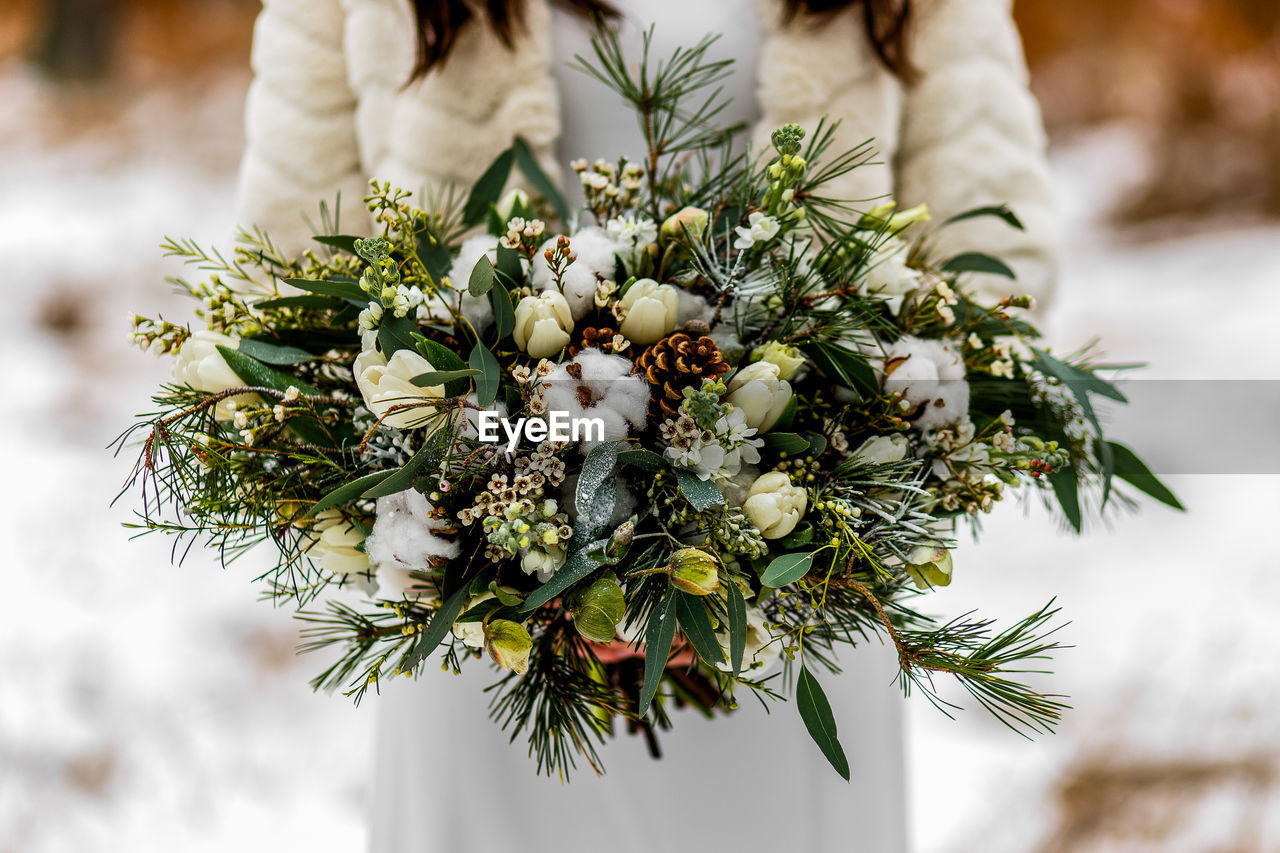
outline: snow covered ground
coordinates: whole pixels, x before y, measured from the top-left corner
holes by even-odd
[[[128,504],[106,510],[128,467],[103,450],[164,374],[164,366],[125,343],[129,311],[180,310],[161,281],[178,270],[154,249],[161,233],[221,242],[228,232],[242,75],[149,92],[120,110],[99,109],[88,127],[16,69],[0,69],[0,101],[10,105],[0,133],[0,251],[8,260],[0,335],[4,416],[0,421],[0,515],[10,547],[0,605],[0,851],[353,850],[364,844],[373,712],[307,689],[318,661],[294,658],[295,628],[288,616],[252,599],[248,563],[222,572],[200,553],[173,567],[162,539],[127,540]],[[1084,540],[1062,534],[1041,510],[1006,507],[958,558],[956,582],[931,602],[937,611],[1019,618],[1056,595],[1070,620],[1054,683],[1076,704],[1058,736],[1027,743],[970,710],[951,723],[922,701],[913,704],[910,749],[916,847],[923,853],[1077,850],[1138,851],[1265,850],[1280,848],[1280,734],[1274,718],[1280,673],[1271,658],[1280,582],[1272,529],[1280,508],[1280,477],[1195,476],[1170,481],[1190,511],[1185,516],[1154,506]],[[1120,129],[1074,143],[1056,158],[1070,221],[1066,276],[1052,337],[1064,349],[1099,333],[1114,361],[1150,361],[1150,375],[1165,378],[1280,378],[1280,339],[1271,332],[1280,302],[1280,227],[1252,225],[1139,242],[1117,240],[1094,215],[1142,167],[1130,134]]]

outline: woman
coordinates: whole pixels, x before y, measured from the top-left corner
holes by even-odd
[[[657,23],[656,55],[713,31],[724,35],[711,54],[738,60],[731,119],[752,122],[757,140],[787,121],[813,128],[823,115],[840,120],[836,150],[875,140],[881,162],[849,173],[828,195],[869,201],[890,195],[906,206],[927,202],[936,222],[979,205],[1008,203],[1028,227],[1019,232],[994,219],[968,220],[937,235],[939,251],[980,250],[1003,257],[1020,275],[1016,287],[997,277],[974,283],[982,295],[995,299],[1017,290],[1046,301],[1053,282],[1052,215],[1043,134],[1006,0],[715,0],[616,0],[607,8],[594,0],[345,0],[267,0],[257,26],[239,221],[264,227],[288,250],[306,246],[309,231],[299,213],[340,191],[344,231],[366,224],[360,200],[370,176],[413,189],[452,181],[468,186],[516,134],[525,137],[553,175],[570,157],[639,154],[639,133],[608,90],[564,66],[575,52],[585,53],[591,12],[616,13],[625,44],[635,49],[642,28]],[[808,739],[793,708],[782,706],[772,720],[750,702],[730,718],[709,722],[685,713],[662,742],[668,757],[653,763],[638,740],[621,737],[605,750],[608,777],[579,772],[571,786],[533,777],[533,768],[486,718],[478,689],[489,681],[479,674],[394,685],[384,693],[373,833],[375,851],[469,850],[518,844],[533,850],[776,849],[902,851],[906,849],[901,713],[892,654],[874,645],[843,661],[850,672],[828,688],[853,771],[851,784],[837,779]]]

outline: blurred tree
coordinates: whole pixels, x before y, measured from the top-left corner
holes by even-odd
[[[59,79],[99,79],[107,73],[110,63],[117,20],[115,0],[43,0],[41,12],[41,23],[34,60],[37,65],[52,77]]]

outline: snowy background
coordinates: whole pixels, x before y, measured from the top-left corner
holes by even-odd
[[[126,343],[129,314],[184,311],[162,281],[179,270],[154,248],[162,234],[226,241],[246,74],[216,69],[121,92],[50,85],[16,60],[0,65],[0,254],[9,259],[0,314],[0,455],[0,517],[9,546],[0,605],[0,853],[305,849],[318,852],[362,849],[371,773],[374,714],[339,697],[314,696],[305,685],[320,661],[295,658],[296,627],[289,616],[253,599],[248,562],[223,571],[198,552],[176,567],[162,538],[128,539],[129,503],[107,510],[130,464],[103,450],[165,374],[165,365]],[[1019,618],[1056,596],[1069,620],[1053,683],[1075,704],[1057,737],[1025,742],[973,710],[950,722],[921,699],[912,703],[909,750],[915,848],[922,853],[1045,851],[1280,851],[1280,669],[1273,654],[1280,603],[1280,559],[1273,530],[1280,513],[1280,477],[1201,476],[1169,478],[1188,510],[1184,516],[1154,505],[1082,540],[1065,534],[1037,507],[1004,507],[957,557],[956,582],[930,602],[935,611]],[[1103,212],[1133,193],[1152,166],[1144,125],[1110,121],[1057,140],[1054,162],[1068,223],[1067,267],[1049,337],[1065,350],[1098,333],[1115,361],[1147,361],[1151,377],[1179,379],[1280,379],[1280,227],[1259,217],[1231,216],[1138,230],[1109,225]],[[1258,424],[1274,438],[1280,423]]]

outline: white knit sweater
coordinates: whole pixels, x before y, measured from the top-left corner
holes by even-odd
[[[546,0],[527,0],[526,27],[513,53],[483,26],[467,26],[445,66],[406,88],[414,57],[413,20],[408,0],[266,0],[255,30],[252,83],[246,107],[247,142],[239,182],[239,224],[262,226],[288,251],[303,247],[310,233],[302,215],[340,192],[344,231],[368,231],[361,201],[371,176],[414,191],[452,181],[468,186],[516,134],[527,138],[551,173],[559,173],[550,156],[559,130],[558,95],[551,74],[551,17]],[[1028,227],[1023,234],[994,219],[970,220],[938,234],[939,253],[978,250],[1001,256],[1018,272],[1018,284],[987,275],[974,286],[989,299],[1024,291],[1046,303],[1054,281],[1055,227],[1039,110],[1027,87],[1027,73],[1008,0],[919,0],[911,51],[921,78],[906,86],[875,61],[858,14],[845,12],[821,26],[779,24],[779,0],[760,0],[766,36],[759,65],[758,93],[762,118],[755,137],[763,143],[772,128],[793,121],[811,130],[824,115],[840,121],[835,150],[874,140],[880,163],[853,171],[828,194],[854,200],[894,197],[904,206],[927,202],[936,221],[980,205],[1008,203]]]

